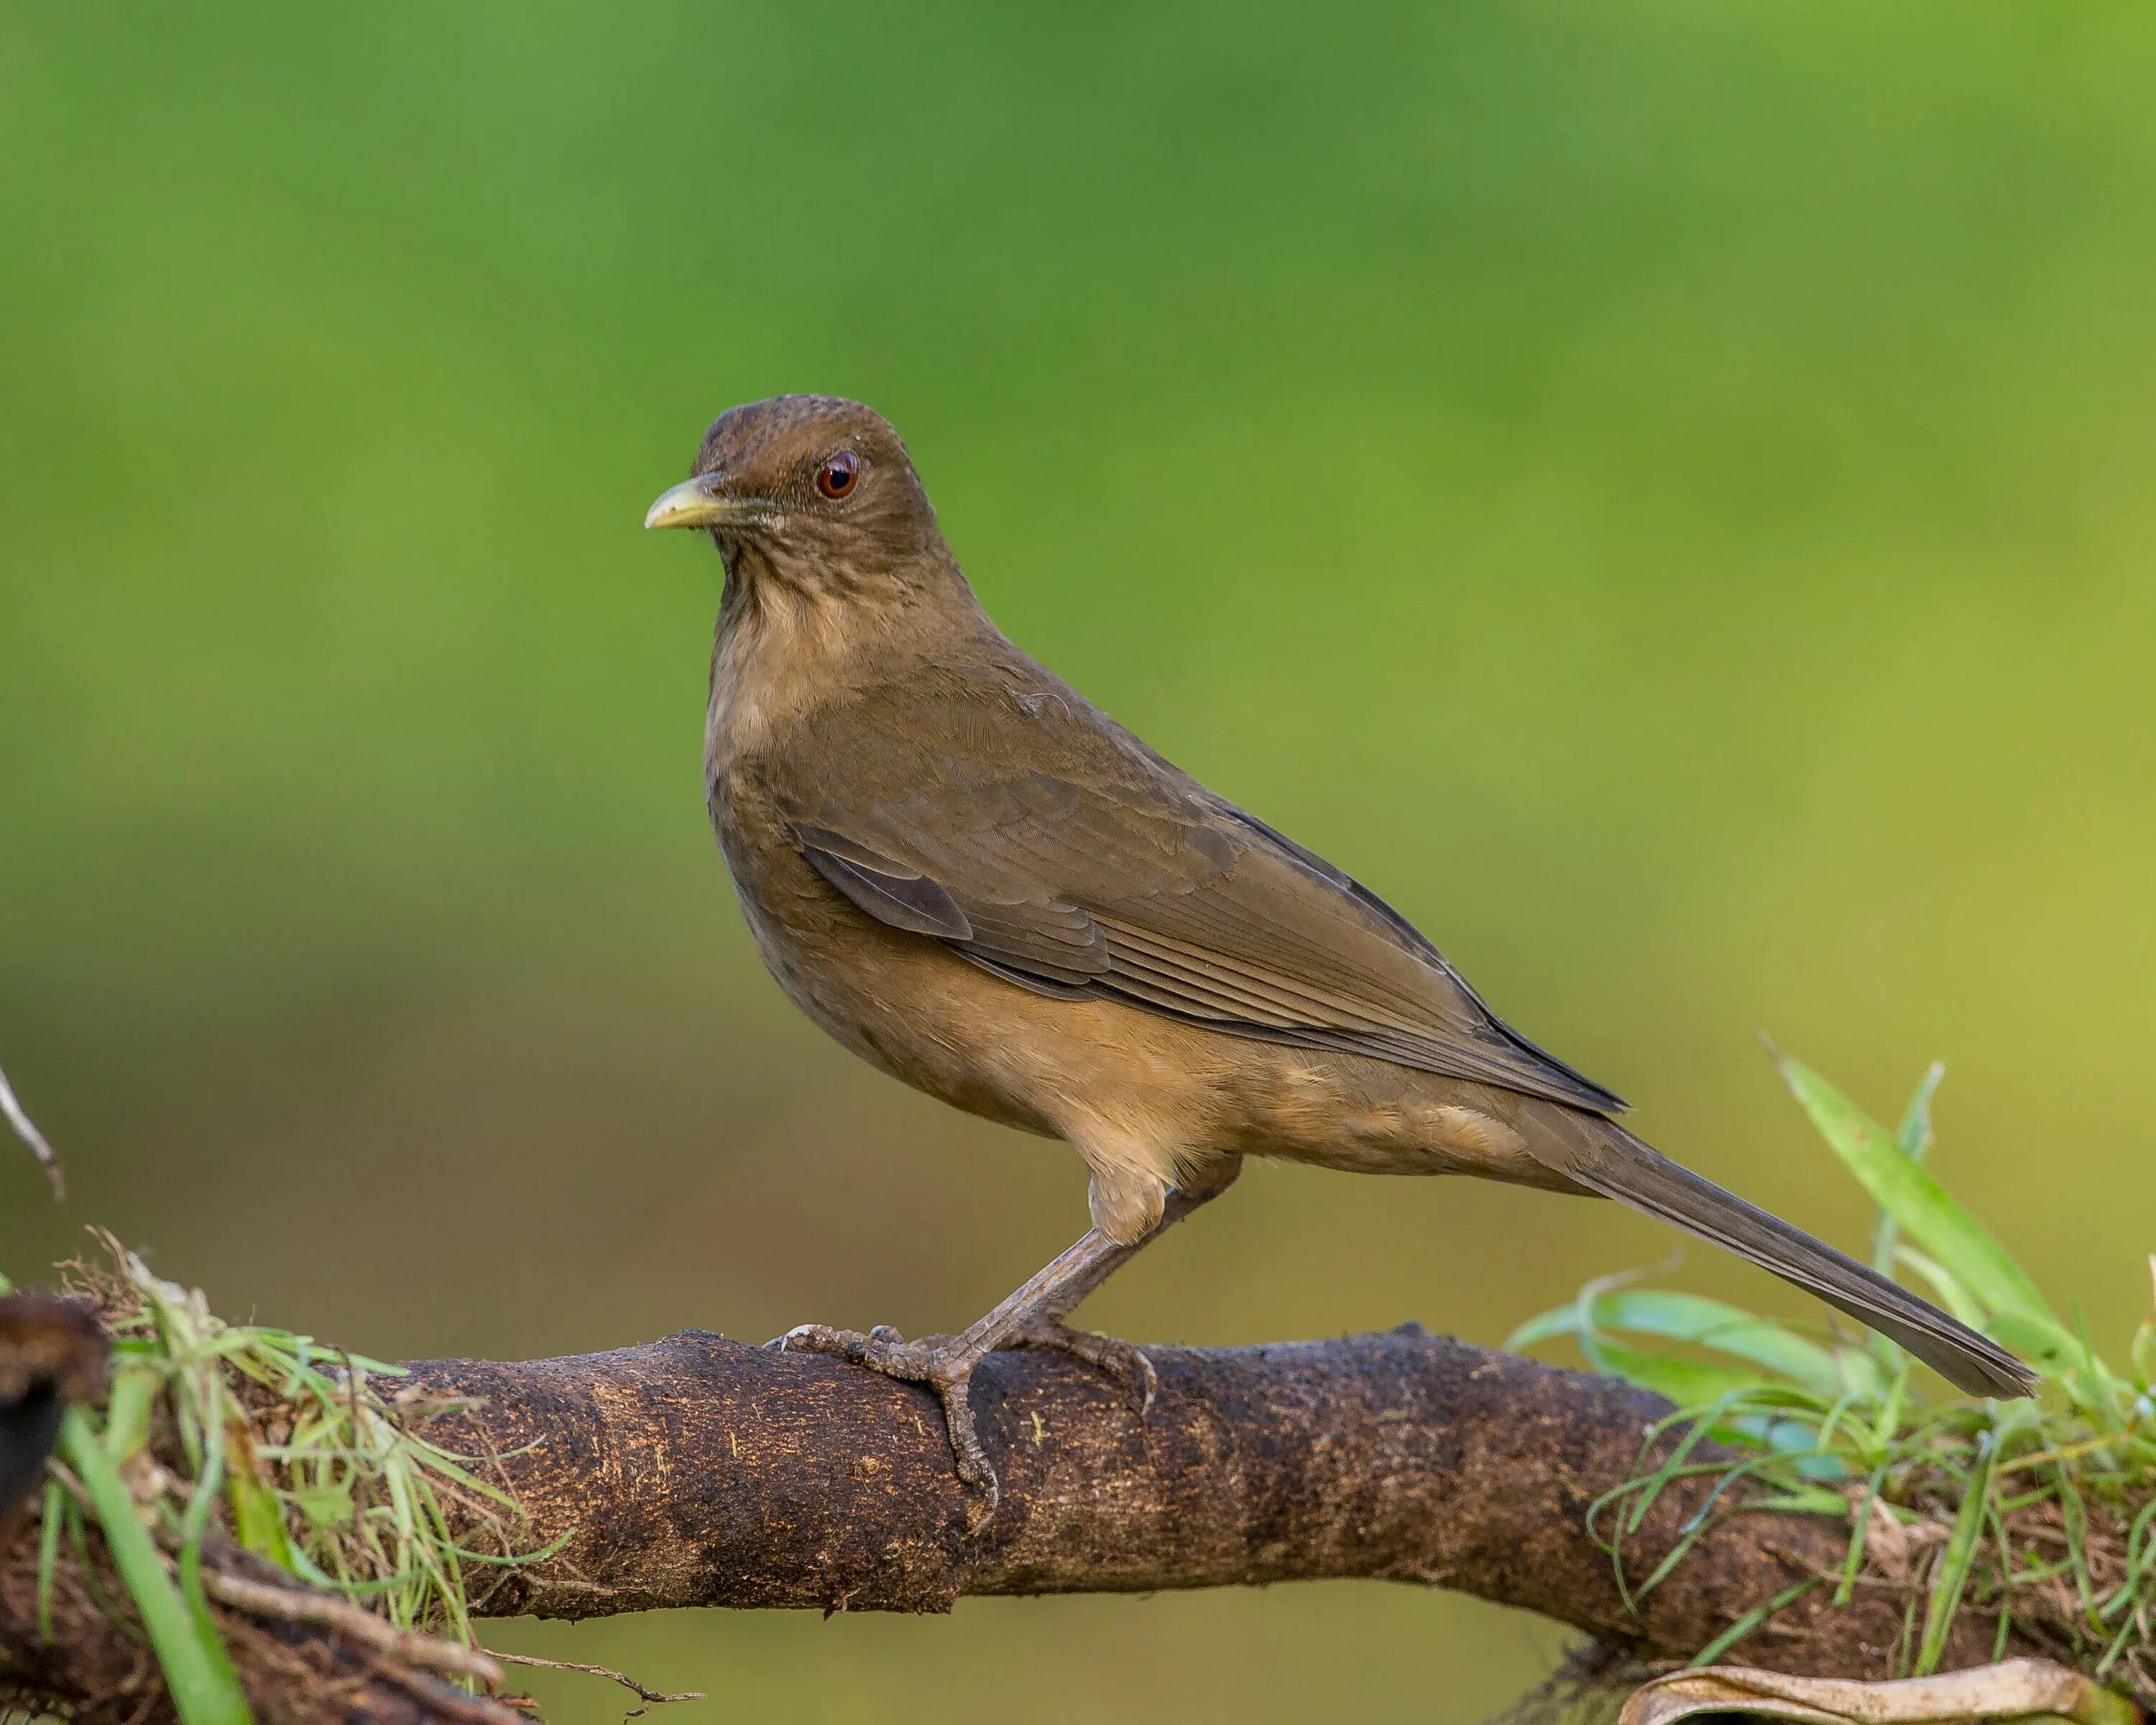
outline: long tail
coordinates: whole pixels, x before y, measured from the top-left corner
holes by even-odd
[[[2010,1399],[2032,1394],[2036,1379],[2028,1368],[1999,1347],[1911,1292],[1806,1234],[1672,1162],[1617,1124],[1599,1116],[1553,1108],[1569,1117],[1555,1134],[1564,1147],[1553,1160],[1576,1183],[1731,1251],[1811,1293],[1896,1342],[1967,1393]]]

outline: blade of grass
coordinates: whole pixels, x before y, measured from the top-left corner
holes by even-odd
[[[1763,1387],[1757,1374],[1732,1368],[1628,1348],[1599,1339],[1589,1344],[1583,1340],[1583,1350],[1595,1369],[1663,1396],[1683,1408],[1696,1408],[1733,1394],[1745,1394]]]
[[[162,1370],[133,1363],[122,1363],[115,1373],[106,1414],[103,1443],[116,1463],[123,1463],[136,1453],[146,1440],[154,1400],[162,1385]]]
[[[1611,1293],[1596,1302],[1594,1317],[1601,1326],[1701,1345],[1774,1372],[1830,1404],[1842,1394],[1845,1386],[1835,1356],[1827,1349],[1779,1324],[1720,1301],[1673,1291],[1629,1289]]]
[[[1996,1448],[1988,1434],[1934,1574],[1928,1601],[1914,1673],[1918,1677],[1936,1672],[1959,1609],[1988,1515]]]
[[[244,1414],[229,1420],[226,1442],[235,1460],[229,1471],[228,1486],[234,1534],[244,1548],[289,1571],[293,1568],[291,1548],[282,1510],[275,1491],[259,1473],[260,1461]]]
[[[1934,1060],[1928,1067],[1906,1108],[1895,1135],[1895,1144],[1912,1163],[1923,1163],[1934,1141],[1931,1106],[1945,1071],[1943,1062]],[[1882,1276],[1892,1274],[1893,1252],[1901,1229],[1892,1212],[1881,1207],[1875,1224],[1871,1266]]]
[[[2087,1565],[2087,1509],[2069,1467],[2065,1463],[2054,1463],[2052,1471],[2057,1490],[2061,1520],[2066,1532],[2066,1551],[2082,1612],[2092,1625],[2097,1623],[2094,1589]]]
[[[115,1599],[101,1584],[88,1538],[88,1517],[79,1505],[72,1503],[66,1520],[65,1536],[82,1574],[84,1584],[97,1609],[131,1640],[148,1647],[148,1638],[136,1624],[129,1621],[120,1601]]]
[[[1689,1667],[1699,1670],[1716,1663],[1726,1651],[1779,1612],[1820,1584],[1824,1578],[1815,1576],[1801,1580],[1743,1615],[1693,1656]]]
[[[2014,1622],[2014,1601],[2010,1581],[2014,1562],[2013,1543],[2004,1517],[1995,1500],[1986,1502],[1985,1524],[1998,1556],[1999,1576],[1996,1597],[1997,1624],[1991,1662],[1996,1664],[2004,1660],[2011,1636]]]
[[[1917,1273],[1929,1287],[1933,1298],[1960,1321],[1979,1331],[1986,1326],[1987,1314],[1984,1307],[1958,1277],[1932,1257],[1905,1243],[1897,1245],[1896,1255],[1898,1264]]]
[[[1569,1303],[1537,1314],[1522,1322],[1505,1338],[1502,1345],[1505,1351],[1517,1353],[1541,1342],[1576,1334],[1578,1319],[1575,1307]]]
[[[57,1479],[49,1479],[44,1489],[38,1544],[36,1615],[39,1645],[50,1645],[53,1640],[52,1606],[61,1519],[69,1500]]]
[[[1857,1578],[1861,1570],[1868,1539],[1869,1529],[1887,1468],[1883,1461],[1872,1470],[1863,1498],[1853,1517],[1852,1532],[1842,1573],[1833,1602],[1838,1609],[1845,1607],[1852,1598]]]
[[[181,1596],[138,1515],[131,1496],[83,1410],[74,1407],[63,1417],[60,1449],[89,1495],[115,1563],[136,1604],[183,1725],[253,1725],[251,1712],[217,1636],[205,1631]]]
[[[1750,1476],[1763,1462],[1748,1462],[1725,1472],[1706,1502],[1681,1526],[1679,1538],[1636,1589],[1635,1597],[1645,1598],[1666,1579],[1704,1535],[1725,1517],[1747,1507],[1741,1504],[1725,1509],[1717,1507],[1722,1494],[1742,1478]]]
[[[207,1380],[202,1392],[210,1405],[204,1408],[205,1456],[203,1470],[181,1522],[182,1547],[177,1564],[182,1594],[192,1616],[204,1656],[238,1692],[238,1677],[217,1628],[202,1575],[203,1549],[213,1509],[226,1476],[226,1421],[222,1409],[213,1404],[223,1399],[222,1383],[212,1368],[203,1374]]]
[[[2131,1346],[2131,1358],[2139,1379],[2140,1387],[2144,1393],[2156,1387],[2156,1309],[2152,1309],[2152,1316],[2143,1319],[2136,1330]],[[2151,1254],[2148,1261],[2152,1283],[2156,1283],[2156,1254]]]
[[[1835,1153],[1902,1230],[1994,1311],[2014,1311],[2064,1331],[2032,1281],[1993,1236],[1881,1127],[1825,1079],[1794,1059],[1776,1055],[1784,1081]]]
[[[1938,1087],[1944,1075],[1944,1064],[1936,1060],[1930,1065],[1905,1110],[1894,1137],[1897,1147],[1914,1163],[1922,1163],[1933,1142],[1931,1107]],[[1874,1271],[1891,1279],[1894,1272],[1894,1255],[1901,1230],[1892,1213],[1882,1206],[1877,1209],[1874,1226],[1871,1260]],[[1904,1358],[1901,1347],[1889,1337],[1874,1332],[1866,1337],[1871,1355],[1885,1370],[1892,1371]]]

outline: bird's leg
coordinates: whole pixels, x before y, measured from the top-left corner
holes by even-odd
[[[996,1476],[977,1435],[969,1399],[970,1378],[980,1359],[1004,1347],[1050,1347],[1070,1353],[1129,1381],[1136,1376],[1149,1402],[1152,1368],[1131,1345],[1069,1328],[1063,1320],[1077,1304],[1165,1230],[1230,1183],[1236,1165],[1231,1162],[1224,1174],[1194,1189],[1170,1193],[1160,1223],[1135,1244],[1121,1245],[1094,1228],[957,1336],[935,1336],[909,1342],[886,1326],[865,1334],[813,1323],[798,1326],[766,1346],[777,1350],[829,1353],[896,1379],[924,1384],[937,1394],[943,1407],[957,1474],[982,1494],[968,1514],[969,1529],[977,1529],[993,1513],[1000,1496]]]
[[[767,1346],[778,1350],[829,1353],[896,1379],[924,1384],[936,1393],[942,1405],[957,1473],[982,1495],[968,1510],[969,1532],[992,1516],[999,1499],[998,1481],[978,1436],[969,1400],[970,1378],[980,1359],[1019,1336],[1065,1296],[1069,1286],[1095,1286],[1142,1246],[1118,1245],[1096,1229],[1089,1231],[981,1318],[956,1336],[933,1336],[908,1342],[888,1327],[880,1326],[867,1334],[816,1324],[799,1325]]]
[[[1116,1337],[1069,1324],[1069,1315],[1128,1258],[1105,1261],[1090,1274],[1073,1276],[1036,1305],[1030,1320],[998,1346],[1006,1348],[1036,1348],[1062,1352],[1122,1382],[1141,1418],[1149,1410],[1158,1389],[1157,1372],[1141,1347]],[[1170,1193],[1161,1220],[1130,1254],[1229,1187],[1240,1173],[1240,1158],[1224,1160]]]

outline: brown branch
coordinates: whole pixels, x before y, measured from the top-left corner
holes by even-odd
[[[1154,1590],[1355,1576],[1445,1586],[1544,1614],[1647,1661],[1688,1658],[1753,1606],[1841,1563],[1846,1529],[1830,1519],[1755,1512],[1721,1522],[1646,1598],[1628,1605],[1608,1557],[1586,1529],[1589,1507],[1634,1471],[1645,1430],[1667,1406],[1625,1387],[1408,1329],[1333,1341],[1230,1350],[1152,1349],[1159,1395],[1142,1420],[1107,1380],[1061,1355],[998,1354],[982,1368],[973,1390],[982,1435],[1003,1478],[1002,1509],[975,1538],[932,1399],[825,1356],[771,1353],[696,1332],[603,1354],[526,1363],[422,1362],[400,1400],[416,1411],[452,1399],[460,1405],[423,1419],[430,1439],[489,1463],[530,1514],[529,1548],[561,1548],[528,1568],[491,1571],[477,1611],[573,1618],[695,1605],[940,1612],[962,1595]],[[264,1720],[497,1718],[497,1707],[459,1697],[289,1600],[247,1618],[229,1589],[221,1616],[248,1636],[249,1685]],[[152,1677],[143,1648],[111,1625],[101,1601],[63,1591],[53,1644],[35,1638],[35,1543],[26,1528],[0,1553],[0,1679],[94,1702],[83,1717],[135,1717]],[[1732,1657],[1791,1674],[1875,1676],[1888,1673],[1908,1596],[1875,1578],[1840,1611],[1822,1584],[1747,1640]],[[1675,1483],[1625,1547],[1628,1575],[1648,1575],[1705,1500],[1711,1481]],[[1989,1658],[1993,1627],[1974,1617],[1956,1633],[1949,1666]]]
[[[558,1555],[503,1577],[480,1610],[572,1618],[695,1605],[941,1612],[962,1595],[1145,1591],[1358,1576],[1445,1586],[1539,1612],[1647,1659],[1688,1658],[1758,1604],[1806,1578],[1839,1571],[1847,1530],[1830,1519],[1755,1512],[1722,1522],[1635,1608],[1585,1526],[1589,1505],[1632,1471],[1647,1428],[1668,1405],[1628,1387],[1426,1335],[1414,1327],[1337,1341],[1230,1350],[1152,1349],[1159,1395],[1142,1420],[1107,1380],[1065,1357],[1031,1351],[995,1355],[974,1380],[980,1430],[1003,1480],[1003,1507],[978,1537],[966,1536],[964,1504],[932,1397],[824,1356],[772,1353],[697,1332],[608,1353],[518,1364],[430,1361],[413,1368],[418,1392],[479,1399],[478,1408],[440,1421],[434,1435],[469,1452],[504,1455],[504,1478],[534,1517],[534,1544],[567,1537]],[[1793,1673],[1887,1675],[1907,1595],[1875,1582],[1840,1611],[1821,1585],[1741,1646],[1745,1660]],[[1646,1577],[1711,1490],[1704,1479],[1673,1485],[1625,1548],[1629,1576]],[[1973,1616],[1956,1637],[1950,1665],[1989,1658],[1992,1626]]]

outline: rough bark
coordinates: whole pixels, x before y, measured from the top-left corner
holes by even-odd
[[[571,1536],[557,1558],[506,1576],[484,1610],[567,1617],[690,1605],[943,1611],[962,1595],[1156,1590],[1358,1576],[1442,1586],[1544,1614],[1646,1659],[1686,1658],[1794,1581],[1840,1569],[1847,1528],[1827,1519],[1763,1512],[1735,1517],[1711,1532],[1658,1588],[1630,1605],[1585,1523],[1590,1503],[1627,1477],[1664,1403],[1627,1386],[1471,1347],[1411,1327],[1335,1341],[1227,1350],[1152,1349],[1159,1396],[1142,1420],[1109,1381],[1064,1357],[1031,1351],[997,1355],[982,1368],[973,1390],[982,1435],[1003,1480],[1001,1510],[973,1537],[932,1397],[822,1355],[772,1353],[697,1332],[608,1353],[521,1364],[429,1361],[413,1368],[424,1388],[482,1400],[444,1440],[499,1453],[540,1542]],[[1819,1588],[1740,1647],[1751,1662],[1799,1674],[1887,1675],[1903,1620],[1904,1595],[1874,1584],[1839,1612]],[[1648,1575],[1712,1487],[1700,1480],[1673,1486],[1625,1549],[1628,1575]],[[1990,1626],[1971,1620],[1949,1662],[1977,1664],[1991,1656]]]
[[[694,1605],[941,1612],[963,1595],[1140,1591],[1357,1576],[1446,1587],[1543,1613],[1638,1659],[1686,1658],[1792,1583],[1838,1569],[1846,1531],[1831,1520],[1757,1512],[1721,1522],[1646,1598],[1629,1604],[1586,1523],[1589,1504],[1630,1474],[1662,1402],[1621,1385],[1407,1329],[1332,1341],[1229,1350],[1152,1349],[1160,1393],[1143,1419],[1106,1379],[1063,1356],[1025,1351],[994,1356],[974,1380],[981,1434],[1003,1479],[1001,1510],[974,1536],[933,1399],[824,1355],[775,1354],[697,1332],[602,1354],[523,1363],[427,1361],[411,1368],[417,1396],[474,1400],[428,1423],[433,1439],[495,1464],[530,1514],[532,1549],[567,1536],[561,1551],[528,1568],[498,1572],[480,1611],[576,1618]],[[0,1681],[93,1701],[83,1717],[158,1718],[144,1652],[88,1597],[59,1601],[61,1633],[48,1645],[34,1635],[35,1543],[24,1528],[0,1551]],[[254,1650],[249,1684],[264,1720],[474,1720],[493,1712],[309,1629],[223,1616]],[[1746,1640],[1732,1656],[1792,1674],[1874,1677],[1888,1672],[1907,1597],[1876,1580],[1838,1612],[1820,1586]],[[1627,1574],[1646,1576],[1704,1501],[1709,1481],[1676,1484],[1625,1547]],[[1972,1620],[1958,1633],[1948,1664],[1979,1664],[1991,1656],[1991,1625]]]

